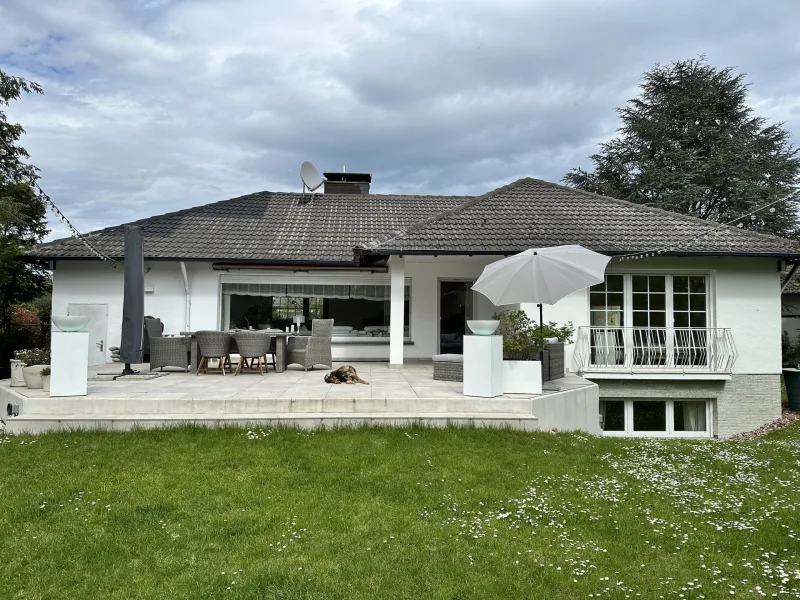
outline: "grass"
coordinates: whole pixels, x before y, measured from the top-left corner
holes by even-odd
[[[492,430],[369,429],[305,432],[295,430],[183,429],[165,431],[62,433],[33,437],[0,437],[0,598],[256,598],[260,599],[489,598],[661,598],[800,597],[798,542],[800,491],[800,427],[793,427],[756,442],[670,441],[595,438],[578,434],[537,434]]]

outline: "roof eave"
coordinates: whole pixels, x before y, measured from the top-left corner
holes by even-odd
[[[403,255],[412,256],[462,256],[495,255],[512,255],[524,251],[519,249],[491,250],[449,250],[429,249],[373,248],[371,249],[359,249],[359,252],[365,255],[399,256]],[[760,252],[708,251],[684,251],[660,252],[661,256],[708,257],[715,257],[719,256],[749,258],[771,258],[800,261],[800,250],[793,253],[787,252]],[[656,254],[650,251],[630,250],[596,250],[596,252],[609,256],[642,255],[646,253]]]

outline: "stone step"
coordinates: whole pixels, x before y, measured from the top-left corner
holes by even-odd
[[[275,413],[199,415],[175,414],[132,415],[100,414],[91,416],[71,415],[56,416],[50,415],[24,415],[6,418],[6,431],[12,433],[41,433],[50,431],[80,429],[129,430],[136,428],[165,428],[191,424],[210,427],[231,425],[247,427],[294,427],[305,429],[374,425],[406,427],[416,424],[434,427],[465,426],[504,428],[527,431],[539,430],[538,419],[532,415],[522,415],[515,413],[463,413],[459,414],[427,413],[416,414],[402,413],[308,413]]]
[[[532,400],[528,398],[514,398],[500,397],[491,399],[462,397],[414,398],[391,399],[379,398],[297,398],[210,399],[194,398],[185,399],[165,398],[161,399],[80,397],[76,398],[25,398],[20,401],[20,416],[36,415],[51,416],[91,416],[114,414],[118,416],[139,415],[179,414],[193,416],[226,414],[337,413],[368,414],[378,413],[415,414],[429,413],[448,414],[483,413],[510,413],[523,416],[532,414]]]

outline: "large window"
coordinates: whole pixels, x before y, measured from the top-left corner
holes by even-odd
[[[284,329],[297,321],[301,321],[301,333],[310,333],[312,320],[317,318],[334,319],[334,337],[357,338],[389,337],[390,297],[390,285],[305,284],[245,283],[222,283],[223,304],[222,317],[223,328],[244,328],[251,327],[261,329],[273,328]],[[405,284],[405,337],[409,336],[409,311],[410,283]]]
[[[601,426],[605,435],[654,436],[707,437],[711,434],[709,426],[711,402],[703,399],[670,400],[666,399],[601,399],[600,406]]]

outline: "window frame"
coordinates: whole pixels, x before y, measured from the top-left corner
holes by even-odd
[[[708,398],[641,398],[601,397],[599,402],[624,401],[624,431],[608,431],[602,430],[601,435],[611,437],[649,437],[662,438],[666,437],[689,438],[708,438],[713,437],[713,400]],[[633,426],[633,406],[635,402],[666,402],[666,431],[634,431]],[[689,402],[691,401],[700,401],[705,402],[706,424],[706,430],[699,432],[674,430],[674,402]]]
[[[705,303],[706,325],[697,329],[709,329],[716,328],[716,321],[715,270],[671,270],[643,269],[624,273],[610,272],[605,276],[623,276],[623,293],[622,328],[633,327],[633,289],[632,280],[633,276],[660,276],[665,277],[665,296],[666,328],[670,329],[674,328],[674,304],[673,281],[674,277],[693,276],[705,276]],[[592,309],[591,302],[591,288],[587,288],[587,322],[590,327],[605,327],[592,325],[592,312],[601,312],[599,308]],[[607,326],[607,328],[614,328],[614,326]]]

